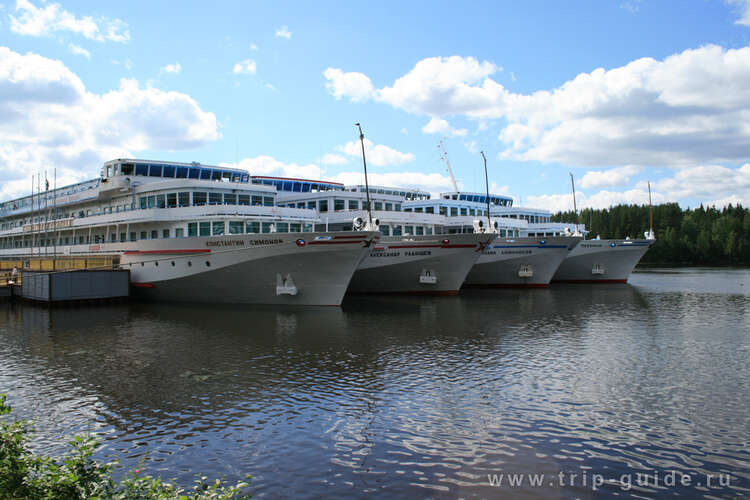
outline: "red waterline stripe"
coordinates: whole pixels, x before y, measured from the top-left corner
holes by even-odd
[[[550,284],[540,283],[535,283],[533,284],[464,284],[462,288],[475,289],[486,289],[509,288],[548,288]]]
[[[125,251],[124,254],[127,255],[137,255],[160,254],[195,254],[210,253],[212,249],[175,249],[173,250],[162,250],[140,251]]]
[[[569,280],[557,280],[553,279],[552,282],[557,283],[583,284],[618,284],[627,283],[627,279],[591,279]]]
[[[153,283],[145,282],[133,282],[129,284],[133,287],[140,288],[155,288],[155,286]]]
[[[453,296],[458,295],[459,291],[457,290],[437,290],[433,291],[427,290],[416,290],[414,291],[347,291],[347,294],[364,295],[418,295],[422,296],[426,295],[431,296]]]

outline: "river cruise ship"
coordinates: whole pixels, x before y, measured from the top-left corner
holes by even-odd
[[[481,255],[481,250],[496,236],[485,232],[447,233],[446,218],[439,215],[403,211],[403,204],[408,201],[428,200],[431,194],[420,190],[377,186],[370,186],[369,197],[372,208],[368,210],[368,194],[363,186],[347,186],[330,182],[331,190],[312,192],[303,190],[304,183],[312,182],[296,179],[254,176],[253,182],[274,186],[278,191],[278,205],[290,208],[307,208],[317,210],[320,221],[318,229],[334,231],[355,231],[372,223],[383,235],[371,249],[354,274],[348,289],[349,293],[400,293],[434,295],[453,295],[458,293],[467,275]]]
[[[558,268],[582,238],[573,234],[570,225],[550,222],[550,215],[545,211],[514,208],[512,198],[503,195],[489,194],[491,229],[496,236],[484,250],[465,280],[464,287],[547,287]],[[440,193],[439,198],[404,202],[404,209],[408,212],[441,215],[448,233],[465,233],[473,230],[477,216],[486,218],[488,201],[486,194],[467,192]]]
[[[319,216],[312,210],[276,206],[276,188],[252,182],[247,171],[198,164],[129,159],[117,159],[105,163],[99,178],[55,189],[49,189],[0,204],[0,258],[67,257],[110,256],[118,260],[121,267],[130,270],[132,288],[148,298],[203,302],[315,305],[339,305],[354,272],[380,234],[374,231],[354,231],[343,235],[314,231]],[[329,184],[312,182],[304,186],[310,193],[330,189]]]

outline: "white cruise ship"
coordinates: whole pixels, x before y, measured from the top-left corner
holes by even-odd
[[[512,206],[512,197],[490,194],[489,200],[492,229],[496,234],[492,242],[486,247],[466,278],[465,287],[547,287],[559,266],[582,238],[573,236],[569,225],[549,222],[549,213],[537,210],[525,211]],[[487,196],[483,193],[459,192],[440,193],[439,199],[417,200],[403,203],[407,212],[438,214],[444,218],[449,233],[464,233],[472,230],[476,217],[487,215]]]
[[[367,210],[367,193],[364,186],[346,186],[329,182],[330,190],[312,192],[304,187],[312,181],[272,177],[253,177],[253,182],[277,187],[278,193],[278,204],[290,208],[308,208],[318,210],[321,229],[336,231],[351,231],[368,224],[370,215],[382,235],[355,272],[349,287],[349,293],[401,293],[435,295],[453,295],[458,293],[467,275],[481,255],[481,251],[495,236],[488,233],[470,232],[449,234],[446,224],[447,219],[439,215],[403,211],[405,202],[429,200],[431,194],[419,190],[370,186],[369,195],[372,211]]]
[[[204,302],[314,305],[339,305],[355,270],[380,234],[374,231],[356,231],[345,235],[314,231],[318,217],[316,211],[275,206],[276,188],[250,182],[250,175],[244,171],[197,164],[128,159],[117,159],[105,163],[98,179],[37,193],[0,204],[0,258],[112,256],[120,261],[120,266],[131,271],[131,285],[145,296],[158,299]],[[326,183],[311,183],[306,187],[312,192],[329,189]]]

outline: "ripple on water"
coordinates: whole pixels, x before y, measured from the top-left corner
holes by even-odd
[[[120,457],[127,467],[144,460],[149,470],[188,484],[196,473],[239,479],[250,472],[256,496],[413,498],[439,496],[594,497],[590,484],[558,484],[558,474],[601,475],[610,481],[600,487],[609,494],[652,497],[670,493],[693,496],[750,494],[748,399],[744,387],[750,373],[750,300],[736,290],[750,274],[702,271],[634,274],[634,286],[554,287],[548,290],[473,291],[455,298],[372,298],[348,300],[342,310],[248,308],[137,304],[89,309],[44,309],[14,305],[0,308],[0,384],[21,417],[34,417],[38,430],[33,446],[54,454],[64,449],[64,436],[89,430],[105,442],[101,455]],[[731,473],[731,486],[715,488],[633,484],[626,492],[623,476],[675,470],[692,475],[694,482],[708,474]],[[547,473],[553,486],[490,487],[488,474]]]

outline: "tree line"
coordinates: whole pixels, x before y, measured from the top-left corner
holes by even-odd
[[[694,209],[681,209],[676,202],[653,206],[653,219],[657,242],[644,256],[641,263],[679,265],[750,265],[750,210],[739,205],[729,205],[721,209],[701,205]],[[604,209],[583,209],[577,220],[590,231],[588,238],[599,236],[603,239],[616,238],[642,238],[649,227],[649,207],[645,205],[619,205]],[[572,223],[576,220],[573,210],[554,214],[551,221]]]

